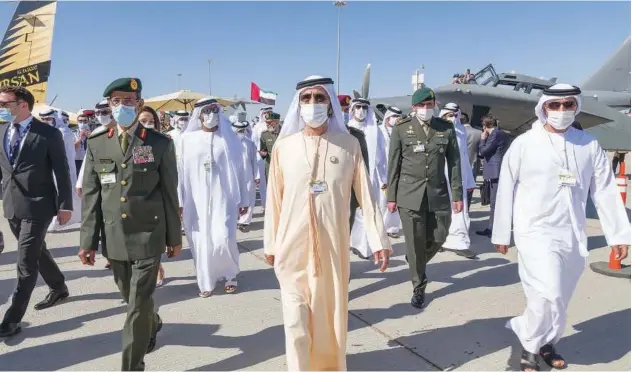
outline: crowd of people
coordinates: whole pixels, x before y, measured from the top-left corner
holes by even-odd
[[[451,84],[466,84],[475,83],[475,75],[470,72],[470,69],[467,69],[465,73],[454,73],[451,82]]]
[[[160,116],[143,102],[141,80],[121,77],[108,85],[94,113],[100,126],[91,130],[79,116],[79,133],[75,138],[60,112],[53,110],[32,115],[34,100],[30,91],[20,87],[0,87],[0,119],[11,124],[0,127],[4,144],[0,156],[3,179],[3,209],[18,244],[18,284],[0,327],[0,338],[17,335],[39,272],[51,290],[45,299],[34,306],[39,310],[53,306],[70,295],[62,273],[45,246],[46,231],[81,218],[79,258],[83,264],[94,265],[99,248],[129,309],[123,329],[122,370],[144,370],[144,356],[155,348],[162,321],[154,309],[153,294],[164,278],[161,256],[174,257],[181,253],[183,234],[192,253],[200,298],[210,298],[221,281],[226,294],[238,291],[239,258],[237,230],[248,231],[258,191],[264,210],[264,253],[280,284],[288,370],[346,370],[346,347],[350,266],[349,250],[364,259],[372,259],[382,273],[387,270],[392,249],[390,240],[403,231],[412,287],[411,306],[422,310],[429,279],[425,267],[439,251],[449,251],[469,259],[477,257],[470,247],[470,209],[481,159],[484,163],[481,199],[489,201],[491,212],[489,226],[477,234],[489,237],[499,253],[506,254],[513,234],[519,258],[519,273],[528,302],[524,314],[507,322],[522,343],[521,370],[538,370],[537,354],[552,368],[563,369],[567,364],[554,348],[564,329],[567,305],[586,263],[585,207],[589,194],[597,207],[606,238],[620,260],[627,256],[631,227],[605,154],[593,136],[571,126],[581,107],[580,88],[560,83],[546,89],[534,110],[538,119],[530,130],[510,143],[492,115],[483,118],[483,131],[469,126],[469,117],[456,103],[448,103],[438,110],[434,92],[426,86],[416,90],[411,99],[411,114],[405,116],[398,107],[388,107],[380,126],[370,100],[335,94],[333,79],[312,75],[296,84],[296,92],[284,119],[269,106],[261,110],[255,125],[239,114],[227,117],[218,101],[211,97],[198,100],[192,112],[178,111],[170,118],[170,131],[160,132]]]

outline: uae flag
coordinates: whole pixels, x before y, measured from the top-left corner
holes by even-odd
[[[259,102],[266,105],[275,105],[277,94],[273,92],[260,89],[257,83],[251,82],[251,100]]]

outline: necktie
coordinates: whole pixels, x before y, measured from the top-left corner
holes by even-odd
[[[428,123],[422,123],[422,127],[424,131],[427,137],[429,131],[429,127]]]
[[[10,150],[10,161],[11,165],[13,165],[16,159],[19,152],[19,146],[21,141],[20,124],[18,123],[14,123],[13,126],[14,130],[13,131],[13,136],[11,137]]]
[[[121,148],[123,152],[123,154],[126,154],[129,144],[129,135],[127,132],[123,132],[121,136],[120,135]]]

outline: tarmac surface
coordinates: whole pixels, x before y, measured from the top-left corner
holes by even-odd
[[[524,312],[525,301],[518,275],[516,250],[512,248],[506,256],[497,254],[488,239],[473,234],[487,225],[488,208],[479,206],[476,196],[471,213],[472,250],[479,254],[479,260],[467,260],[449,252],[439,253],[428,267],[427,306],[421,311],[409,304],[412,289],[404,252],[403,238],[393,240],[395,254],[387,273],[380,273],[372,263],[353,257],[351,267],[349,330],[347,360],[348,370],[518,370],[521,347],[513,333],[504,327],[507,320]],[[285,370],[284,337],[278,284],[272,269],[263,261],[262,242],[263,219],[258,206],[250,233],[239,233],[241,271],[238,292],[225,295],[220,284],[211,298],[199,298],[191,253],[186,247],[178,258],[164,261],[166,284],[156,290],[155,298],[164,326],[158,337],[156,350],[145,358],[147,370]],[[121,331],[125,316],[125,308],[109,270],[104,269],[105,259],[99,256],[94,267],[82,266],[77,257],[79,232],[72,231],[47,235],[48,247],[66,276],[71,296],[59,306],[37,312],[31,307],[46,296],[48,290],[40,277],[24,320],[22,333],[0,343],[0,370],[120,370]],[[630,370],[630,307],[631,285],[629,280],[606,277],[585,269],[569,308],[565,336],[557,346],[569,364],[569,370]],[[4,314],[16,282],[16,248],[6,220],[1,218],[0,226],[5,236],[6,249],[0,256],[0,315]],[[590,262],[608,260],[609,250],[597,219],[592,218],[588,225]]]

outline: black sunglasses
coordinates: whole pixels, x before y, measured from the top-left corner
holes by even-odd
[[[557,110],[562,106],[566,109],[570,109],[575,107],[577,102],[573,101],[566,101],[562,102],[556,101],[552,101],[554,102],[549,102],[547,105],[548,108],[552,110]]]

